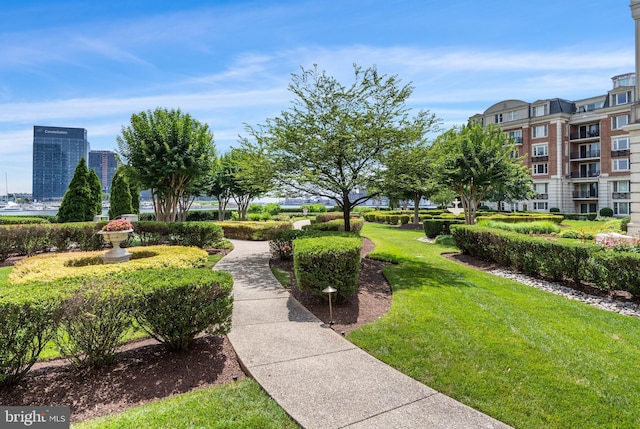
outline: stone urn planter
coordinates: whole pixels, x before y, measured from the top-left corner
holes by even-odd
[[[98,234],[102,235],[105,241],[112,244],[113,248],[108,251],[102,257],[104,264],[127,262],[131,259],[131,253],[120,247],[121,242],[125,241],[133,230],[131,223],[127,220],[123,219],[118,219],[109,222]]]

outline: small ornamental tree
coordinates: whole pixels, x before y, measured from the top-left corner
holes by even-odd
[[[76,167],[74,175],[62,200],[58,213],[58,219],[60,223],[71,222],[80,222],[93,220],[95,206],[92,199],[91,190],[89,183],[89,172],[84,158],[81,158]]]
[[[109,213],[109,218],[113,219],[123,214],[133,213],[134,211],[132,204],[132,197],[128,181],[122,168],[118,168],[112,180],[111,189],[111,197]]]
[[[100,215],[102,212],[102,185],[98,176],[94,169],[90,169],[88,172],[88,181],[91,192],[91,194],[93,205],[93,211],[94,215]]]

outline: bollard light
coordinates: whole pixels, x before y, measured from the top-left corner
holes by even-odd
[[[332,294],[338,291],[334,288],[330,286],[326,287],[328,288],[323,289],[323,293],[327,293],[329,298],[329,307],[330,315],[329,326],[331,327],[335,322],[333,321],[332,310]]]

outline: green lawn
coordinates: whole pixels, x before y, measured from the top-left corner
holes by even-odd
[[[621,219],[619,218],[614,219],[610,218],[607,218],[602,220],[589,221],[583,220],[572,220],[564,219],[560,225],[563,230],[572,230],[585,233],[596,234],[600,232],[614,232],[621,233]]]
[[[297,424],[266,394],[256,382],[250,379],[244,379],[235,383],[190,392],[128,410],[124,412],[84,422],[72,426],[78,429],[100,428],[110,429],[151,428],[219,428],[238,429],[271,428],[275,429],[300,428]]]
[[[349,339],[381,360],[443,393],[518,428],[623,428],[640,427],[640,320],[611,313],[463,266],[439,255],[445,248],[415,240],[424,233],[367,223],[361,233],[374,241],[377,247],[372,256],[400,263],[386,267],[384,271],[394,290],[393,304],[389,313],[375,322],[349,334]]]

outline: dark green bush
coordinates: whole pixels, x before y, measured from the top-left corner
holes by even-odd
[[[237,222],[221,222],[217,224],[223,229],[224,237],[228,239],[249,240],[257,241],[268,240],[273,232],[279,230],[292,230],[294,225],[290,222],[279,222],[275,221],[263,222],[235,221]]]
[[[483,216],[482,220],[490,220],[508,223],[536,222],[543,221],[548,221],[552,222],[556,224],[560,224],[564,220],[564,216],[560,215],[541,214],[535,213],[514,213],[509,215],[493,214],[489,216]]]
[[[333,220],[321,223],[317,223],[309,225],[305,225],[301,228],[306,231],[344,231],[344,222],[342,218]],[[359,234],[364,224],[364,219],[354,219],[350,219],[350,224],[351,232]]]
[[[58,307],[59,300],[48,299],[42,295],[31,294],[23,299],[10,299],[0,296],[0,386],[14,384],[21,380],[37,360],[39,355],[47,342],[53,338],[57,327],[59,314]],[[24,295],[29,295],[26,286]]]
[[[331,213],[325,213],[316,215],[316,222],[319,223],[323,223],[339,219],[343,220],[343,213],[329,212]]]
[[[112,279],[103,277],[83,280],[76,293],[61,304],[61,328],[56,336],[55,341],[62,355],[70,360],[76,367],[98,367],[112,363],[115,359],[115,352],[133,322],[130,315],[132,301],[130,291],[121,289]]]
[[[155,270],[141,270],[123,274],[126,281],[135,292],[132,314],[141,327],[153,337],[173,350],[186,350],[195,336],[204,330],[215,335],[226,334],[231,326],[232,303],[233,299],[231,295],[233,281],[230,274],[220,271],[193,268],[189,269]]]
[[[424,219],[423,224],[425,235],[429,238],[434,238],[440,235],[450,235],[450,226],[454,224],[462,224],[466,223],[462,220],[456,219],[437,219]]]
[[[556,207],[551,207],[549,210],[550,213],[560,213],[560,209]]]
[[[600,209],[599,213],[601,217],[613,217],[614,214],[613,209],[612,209],[608,207],[605,207]]]
[[[440,235],[435,238],[435,239],[434,243],[442,246],[449,247],[455,247],[456,245],[455,241],[451,235]]]
[[[627,231],[628,233],[628,224],[631,220],[631,218],[629,217],[624,217],[621,221],[621,230],[626,233]]]
[[[169,243],[173,245],[190,246],[194,246],[202,248],[210,248],[221,241],[224,237],[222,228],[217,224],[210,222],[177,222],[168,224],[171,238]]]
[[[636,297],[640,296],[640,263],[640,254],[633,252],[598,252],[592,254],[587,265],[587,275],[589,280],[603,289],[614,290],[624,290],[630,292]]]
[[[327,295],[322,292],[328,285],[338,290],[335,296],[336,302],[342,302],[353,296],[357,292],[360,267],[360,254],[362,243],[360,237],[350,237],[326,236],[325,237],[299,238],[293,242],[294,253],[294,270],[298,285],[301,290],[309,290],[314,294],[320,296]]]

